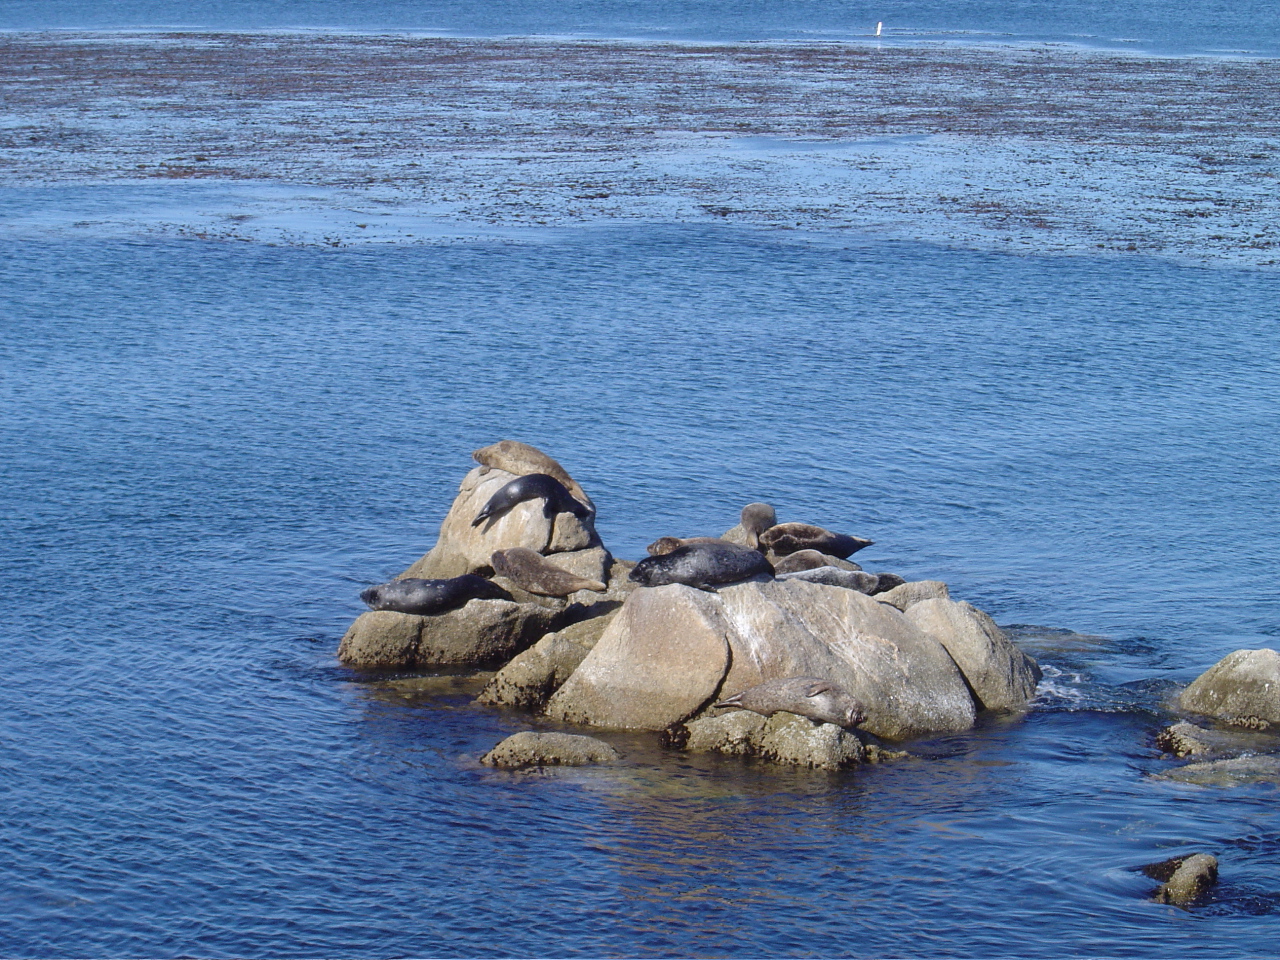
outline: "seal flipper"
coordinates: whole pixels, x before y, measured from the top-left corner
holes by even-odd
[[[831,683],[824,681],[819,681],[810,684],[805,688],[804,695],[808,698],[812,698],[831,691],[835,688]]]
[[[742,693],[740,692],[725,699],[712,704],[712,708],[735,708],[744,709],[740,703]]]

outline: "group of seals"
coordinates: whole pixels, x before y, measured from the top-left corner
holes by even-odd
[[[561,482],[549,474],[534,473],[517,477],[500,488],[489,500],[472,521],[472,527],[478,526],[485,520],[507,511],[521,502],[542,498],[544,517],[551,519],[561,512],[568,512],[583,520],[593,515],[591,509],[575,498]]]
[[[472,454],[473,459],[481,465],[480,474],[484,476],[490,469],[499,469],[517,476],[532,474],[544,474],[552,477],[564,486],[575,499],[594,509],[593,505],[581,487],[556,460],[536,448],[518,441],[503,440],[491,445],[475,450]]]
[[[383,610],[422,615],[439,614],[462,606],[472,599],[511,599],[510,594],[486,578],[471,573],[448,579],[426,579],[408,578],[395,580],[366,588],[359,596],[372,610]]]
[[[768,717],[781,711],[807,717],[821,723],[830,723],[851,729],[866,719],[864,708],[860,702],[834,683],[820,678],[808,677],[793,677],[769,680],[712,704],[715,708],[747,710]]]

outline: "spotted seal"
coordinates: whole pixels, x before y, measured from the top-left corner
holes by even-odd
[[[549,562],[542,555],[531,549],[517,547],[492,552],[490,560],[496,574],[507,578],[529,592],[544,596],[563,597],[580,590],[605,591],[605,583],[580,577]]]
[[[855,552],[873,544],[873,541],[831,532],[815,525],[799,523],[785,523],[776,525],[764,531],[760,536],[760,545],[777,556],[785,556],[804,549],[811,549],[843,559]]]
[[[534,447],[518,441],[503,440],[488,446],[475,450],[472,454],[473,459],[482,465],[481,476],[493,469],[499,469],[517,476],[521,476],[538,473],[551,476],[562,484],[575,499],[591,507],[591,502],[578,483],[572,478],[558,461]]]
[[[800,580],[851,589],[869,595],[878,592],[879,579],[877,575],[865,572],[844,570],[830,565],[817,567],[789,572],[775,573],[779,580]]]
[[[812,549],[805,549],[793,553],[774,561],[775,571],[778,575],[817,568],[825,566],[834,566],[844,570],[859,571],[863,568],[854,562],[828,555]]]
[[[361,591],[360,597],[372,610],[383,610],[422,615],[439,614],[462,606],[472,599],[511,599],[510,593],[488,580],[473,573],[447,579],[425,579],[409,578],[393,580]]]
[[[650,587],[679,583],[707,590],[716,585],[732,583],[762,574],[772,575],[773,567],[759,551],[725,541],[711,540],[707,542],[689,543],[663,555],[647,557],[639,562],[629,575],[630,580]]]
[[[808,676],[769,680],[713,704],[717,708],[749,710],[767,717],[779,712],[786,712],[806,717],[822,723],[831,723],[841,727],[852,728],[865,720],[865,710],[860,702],[833,682]]]
[[[501,487],[489,500],[471,523],[474,528],[487,519],[509,510],[519,503],[536,499],[544,499],[543,513],[546,518],[551,519],[561,512],[568,512],[581,519],[589,518],[593,513],[590,509],[572,496],[562,483],[550,475],[535,473],[518,477]]]

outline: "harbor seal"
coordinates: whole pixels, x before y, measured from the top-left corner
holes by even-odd
[[[813,569],[825,566],[835,566],[844,570],[859,571],[863,568],[854,562],[828,555],[812,549],[804,549],[796,552],[774,561],[775,571],[777,575],[799,571]]]
[[[760,536],[764,531],[776,525],[777,521],[776,511],[771,505],[760,502],[753,502],[743,507],[740,517],[740,525],[747,538],[747,545],[755,549],[759,546]]]
[[[590,509],[572,496],[562,483],[550,475],[535,473],[518,477],[506,484],[493,495],[473,520],[471,525],[475,527],[487,519],[510,509],[519,503],[535,499],[544,499],[543,513],[546,518],[552,519],[560,512],[570,512],[580,519],[589,518],[592,513]]]
[[[789,572],[777,573],[775,568],[776,577],[781,580],[800,580],[851,589],[869,595],[878,592],[879,577],[874,574],[858,571],[848,571],[833,566],[825,565],[818,567]]]
[[[492,552],[490,560],[496,574],[507,578],[529,592],[543,596],[564,597],[579,590],[606,591],[606,585],[598,581],[580,577],[549,562],[541,554],[526,548],[510,548]]]
[[[725,541],[711,540],[681,546],[667,554],[645,558],[639,562],[629,575],[629,580],[651,587],[679,583],[709,591],[713,586],[741,581],[760,574],[772,575],[773,567],[759,551]]]
[[[504,589],[484,578],[471,573],[448,579],[425,579],[409,578],[393,580],[361,591],[360,597],[372,610],[386,610],[419,615],[431,615],[445,612],[462,606],[472,599],[513,599]]]
[[[830,723],[851,729],[865,720],[865,712],[861,703],[837,685],[829,681],[811,677],[793,677],[782,679],[771,679],[713,704],[717,708],[748,710],[768,717],[778,712],[786,712],[803,716],[822,723]]]
[[[904,578],[899,575],[891,573],[882,573],[878,575],[878,582],[876,587],[871,593],[876,594],[883,593],[902,585],[907,582]]]
[[[482,465],[481,476],[493,469],[499,469],[517,476],[521,476],[538,473],[548,475],[559,481],[579,501],[591,506],[591,502],[577,482],[572,478],[558,461],[534,447],[518,441],[503,440],[491,445],[475,450],[472,454],[473,459]]]
[[[706,537],[680,538],[667,536],[660,538],[647,546],[646,550],[650,556],[660,556],[668,554],[683,546],[698,543],[721,543],[730,542],[719,538]]]
[[[815,525],[799,523],[786,523],[773,526],[760,535],[761,546],[778,556],[785,556],[804,549],[811,549],[843,559],[855,552],[873,544],[873,541],[831,532]]]

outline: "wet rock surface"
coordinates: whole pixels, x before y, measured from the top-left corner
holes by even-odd
[[[562,733],[525,731],[508,737],[479,759],[482,764],[503,768],[516,769],[534,766],[579,766],[617,763],[621,758],[614,748],[601,740],[587,736]]]
[[[1191,683],[1179,696],[1179,705],[1185,710],[1216,718],[1232,724],[1264,730],[1273,725],[1280,725],[1280,652],[1264,648],[1256,650],[1239,650],[1228,655]]]
[[[1218,862],[1215,856],[1207,854],[1197,854],[1148,865],[1140,869],[1148,876],[1162,882],[1152,897],[1158,902],[1187,907],[1200,899],[1216,884],[1218,877]]]

